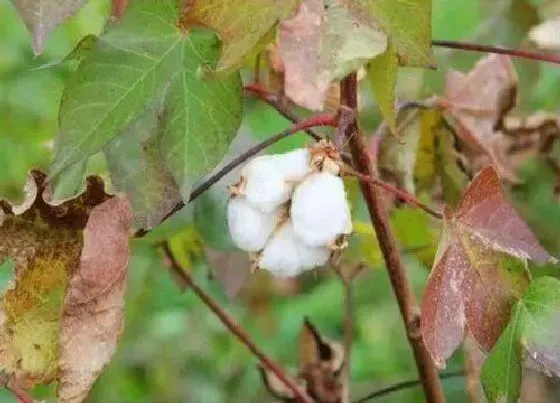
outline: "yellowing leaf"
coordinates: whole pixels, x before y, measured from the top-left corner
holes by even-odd
[[[85,399],[91,386],[112,355],[122,328],[124,295],[129,254],[128,233],[132,217],[127,200],[119,196],[109,197],[104,191],[103,181],[95,177],[89,178],[85,192],[73,199],[53,207],[45,201],[52,191],[46,188],[46,175],[34,170],[26,187],[27,199],[18,207],[0,199],[0,264],[9,258],[13,261],[13,280],[0,301],[0,371],[12,376],[20,385],[27,386],[59,380],[59,402],[80,402]]]
[[[204,25],[217,31],[223,44],[221,56],[215,69],[220,71],[238,67],[244,59],[267,33],[281,20],[289,16],[297,6],[300,0],[193,0],[191,5],[186,7],[186,21]]]
[[[374,95],[381,112],[393,134],[397,134],[395,106],[395,88],[397,77],[398,61],[395,47],[389,39],[387,46],[387,50],[382,54],[377,56],[368,64],[367,71],[367,78],[373,90]]]
[[[375,232],[370,222],[360,221],[353,221],[353,236],[350,241],[350,252],[366,262],[372,268],[377,268],[381,266],[384,261]]]

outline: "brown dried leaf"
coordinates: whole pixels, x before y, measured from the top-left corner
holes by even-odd
[[[385,51],[387,46],[387,37],[373,21],[366,19],[341,0],[305,0],[294,17],[279,24],[279,49],[284,65],[286,95],[296,103],[309,109],[322,110],[330,84],[334,81],[359,68],[369,60]]]
[[[108,197],[103,190],[103,182],[96,178],[89,178],[86,191],[75,199],[57,206],[47,205],[42,196],[45,191],[45,175],[34,170],[30,175],[26,187],[26,199],[22,205],[14,206],[0,199],[0,262],[11,257],[15,263],[13,280],[0,301],[0,370],[15,376],[19,383],[29,386],[38,383],[54,380],[58,373],[60,317],[68,282],[77,265],[82,244],[82,230],[86,224],[91,209]]]
[[[444,232],[425,292],[422,309],[422,332],[425,343],[437,365],[443,368],[446,359],[450,356],[463,340],[466,326],[470,331],[480,347],[487,351],[492,348],[508,322],[512,305],[519,299],[529,284],[529,278],[525,262],[530,259],[540,262],[554,260],[541,246],[525,223],[506,200],[501,189],[498,175],[492,167],[486,167],[468,186],[455,213],[446,207]]]
[[[517,77],[511,60],[508,56],[492,54],[485,58],[481,59],[470,72],[466,74],[456,71],[449,71],[446,76],[444,105],[448,112],[457,120],[457,133],[471,154],[475,156],[487,154],[503,175],[512,175],[494,153],[491,144],[494,133],[501,128],[504,116],[517,104]]]
[[[80,402],[84,400],[91,387],[116,350],[117,342],[122,330],[123,324],[124,296],[126,283],[129,254],[128,233],[133,217],[127,200],[123,197],[115,197],[95,207],[91,213],[83,235],[84,242],[79,265],[70,281],[62,312],[60,342],[60,383],[58,394],[59,402]]]
[[[33,50],[35,54],[42,54],[44,47],[44,43],[48,36],[58,25],[77,13],[82,6],[86,4],[86,0],[15,0],[14,3],[26,26],[32,35],[33,43]]]

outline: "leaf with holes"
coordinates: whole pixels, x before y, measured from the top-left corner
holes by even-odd
[[[184,11],[186,23],[195,25],[200,24],[211,28],[217,31],[223,43],[223,50],[219,61],[216,67],[218,71],[227,70],[240,65],[244,59],[267,33],[276,26],[278,22],[287,17],[295,10],[300,0],[195,0],[186,6]]]
[[[32,36],[33,46],[33,50],[35,54],[39,54],[43,52],[45,42],[50,33],[60,24],[71,17],[76,13],[86,4],[87,0],[14,0],[15,6]]]
[[[55,207],[45,202],[46,176],[41,172],[33,171],[26,187],[27,198],[21,206],[14,206],[0,199],[0,263],[7,259],[13,261],[13,280],[3,294],[0,304],[2,321],[0,325],[0,370],[12,376],[23,386],[59,381],[59,401],[64,402],[82,401],[95,380],[114,353],[123,322],[124,292],[128,260],[128,233],[131,217],[126,198],[107,196],[101,179],[90,177],[84,194]]]
[[[446,207],[444,211],[444,230],[425,292],[422,307],[422,334],[428,350],[438,366],[445,367],[445,362],[463,340],[466,326],[480,346],[487,351],[492,348],[508,323],[512,307],[525,291],[530,280],[526,266],[529,259],[539,262],[555,261],[540,245],[528,227],[505,198],[496,171],[491,167],[486,167],[468,186],[455,212]]]
[[[59,132],[55,146],[57,152],[51,167],[51,175],[55,176],[67,167],[100,151],[124,131],[150,107],[163,108],[161,146],[167,167],[180,189],[184,198],[188,197],[192,184],[213,167],[223,156],[240,123],[241,113],[241,84],[239,74],[233,73],[218,77],[211,74],[219,53],[219,42],[215,35],[206,30],[183,30],[179,25],[180,11],[175,2],[138,1],[134,3],[119,24],[113,25],[98,40],[94,50],[85,58],[64,90],[59,115]]]
[[[486,396],[491,403],[498,402],[517,402],[520,394],[522,372],[524,363],[549,375],[560,376],[560,281],[550,277],[542,277],[537,279],[530,285],[525,294],[517,303],[512,313],[511,321],[486,360],[482,368],[481,379]]]
[[[281,23],[279,29],[279,51],[284,63],[286,95],[298,104],[313,110],[321,110],[325,101],[328,89],[332,81],[340,79],[349,73],[358,69],[368,61],[387,50],[387,38],[375,22],[366,20],[358,13],[353,13],[354,9],[341,0],[305,0],[294,17]]]

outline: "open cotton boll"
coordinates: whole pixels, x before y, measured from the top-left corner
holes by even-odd
[[[242,175],[245,179],[243,193],[247,199],[253,206],[266,213],[272,211],[280,205],[289,200],[294,186],[286,182],[279,163],[276,156],[258,156],[251,161],[242,169]]]
[[[227,210],[228,225],[231,237],[236,246],[243,250],[252,252],[262,250],[277,224],[279,219],[279,212],[264,213],[254,207],[243,197],[232,197],[228,203]]]
[[[330,251],[324,247],[308,247],[295,235],[291,221],[287,221],[274,233],[263,251],[258,263],[259,267],[267,270],[280,277],[285,277],[296,276],[302,272],[325,264],[330,256]]]
[[[308,246],[323,246],[333,244],[338,235],[351,232],[351,218],[342,179],[327,172],[313,173],[297,187],[293,195],[291,207],[291,217],[295,232]]]
[[[311,154],[307,148],[300,148],[287,153],[276,155],[277,160],[281,171],[286,181],[291,182],[299,182],[312,171],[311,166]]]

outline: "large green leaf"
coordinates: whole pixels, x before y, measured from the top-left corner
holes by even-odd
[[[99,39],[95,50],[83,61],[63,92],[59,115],[60,132],[56,139],[57,153],[51,169],[51,175],[55,175],[68,166],[97,152],[131,122],[163,88],[180,63],[184,43],[187,39],[174,24],[177,11],[169,2],[156,2],[152,5],[140,1],[137,7],[132,8],[121,22],[110,29]]]
[[[125,133],[112,141],[104,150],[105,156],[113,184],[117,190],[126,193],[134,209],[137,224],[142,228],[152,228],[160,223],[165,216],[182,200],[178,188],[170,173],[161,162],[163,158],[158,135],[159,126],[155,111],[149,110],[145,115],[141,117],[128,128]]]
[[[207,32],[192,32],[182,51],[182,66],[170,84],[170,88],[165,101],[165,113],[166,117],[162,139],[162,143],[168,167],[179,186],[184,199],[188,199],[193,182],[197,180],[216,165],[226,153],[240,123],[242,112],[242,90],[241,81],[237,73],[226,76],[218,80],[211,77],[206,69],[213,68],[219,49],[219,43],[214,35]]]
[[[241,85],[238,73],[218,77],[208,73],[215,65],[219,52],[219,42],[215,35],[205,30],[186,30],[181,28],[179,11],[174,2],[139,1],[131,8],[123,19],[100,37],[95,49],[82,63],[64,91],[60,111],[60,133],[56,140],[57,153],[51,168],[51,175],[55,176],[67,167],[96,153],[118,136],[149,107],[164,107],[161,117],[162,132],[161,145],[167,166],[181,190],[183,197],[187,198],[192,184],[215,165],[223,156],[240,123],[241,113]]]
[[[490,402],[517,402],[520,394],[521,382],[523,365],[526,359],[546,373],[560,376],[560,281],[550,277],[541,277],[532,283],[523,297],[517,304],[513,313],[510,323],[482,367],[481,379],[486,396]]]

